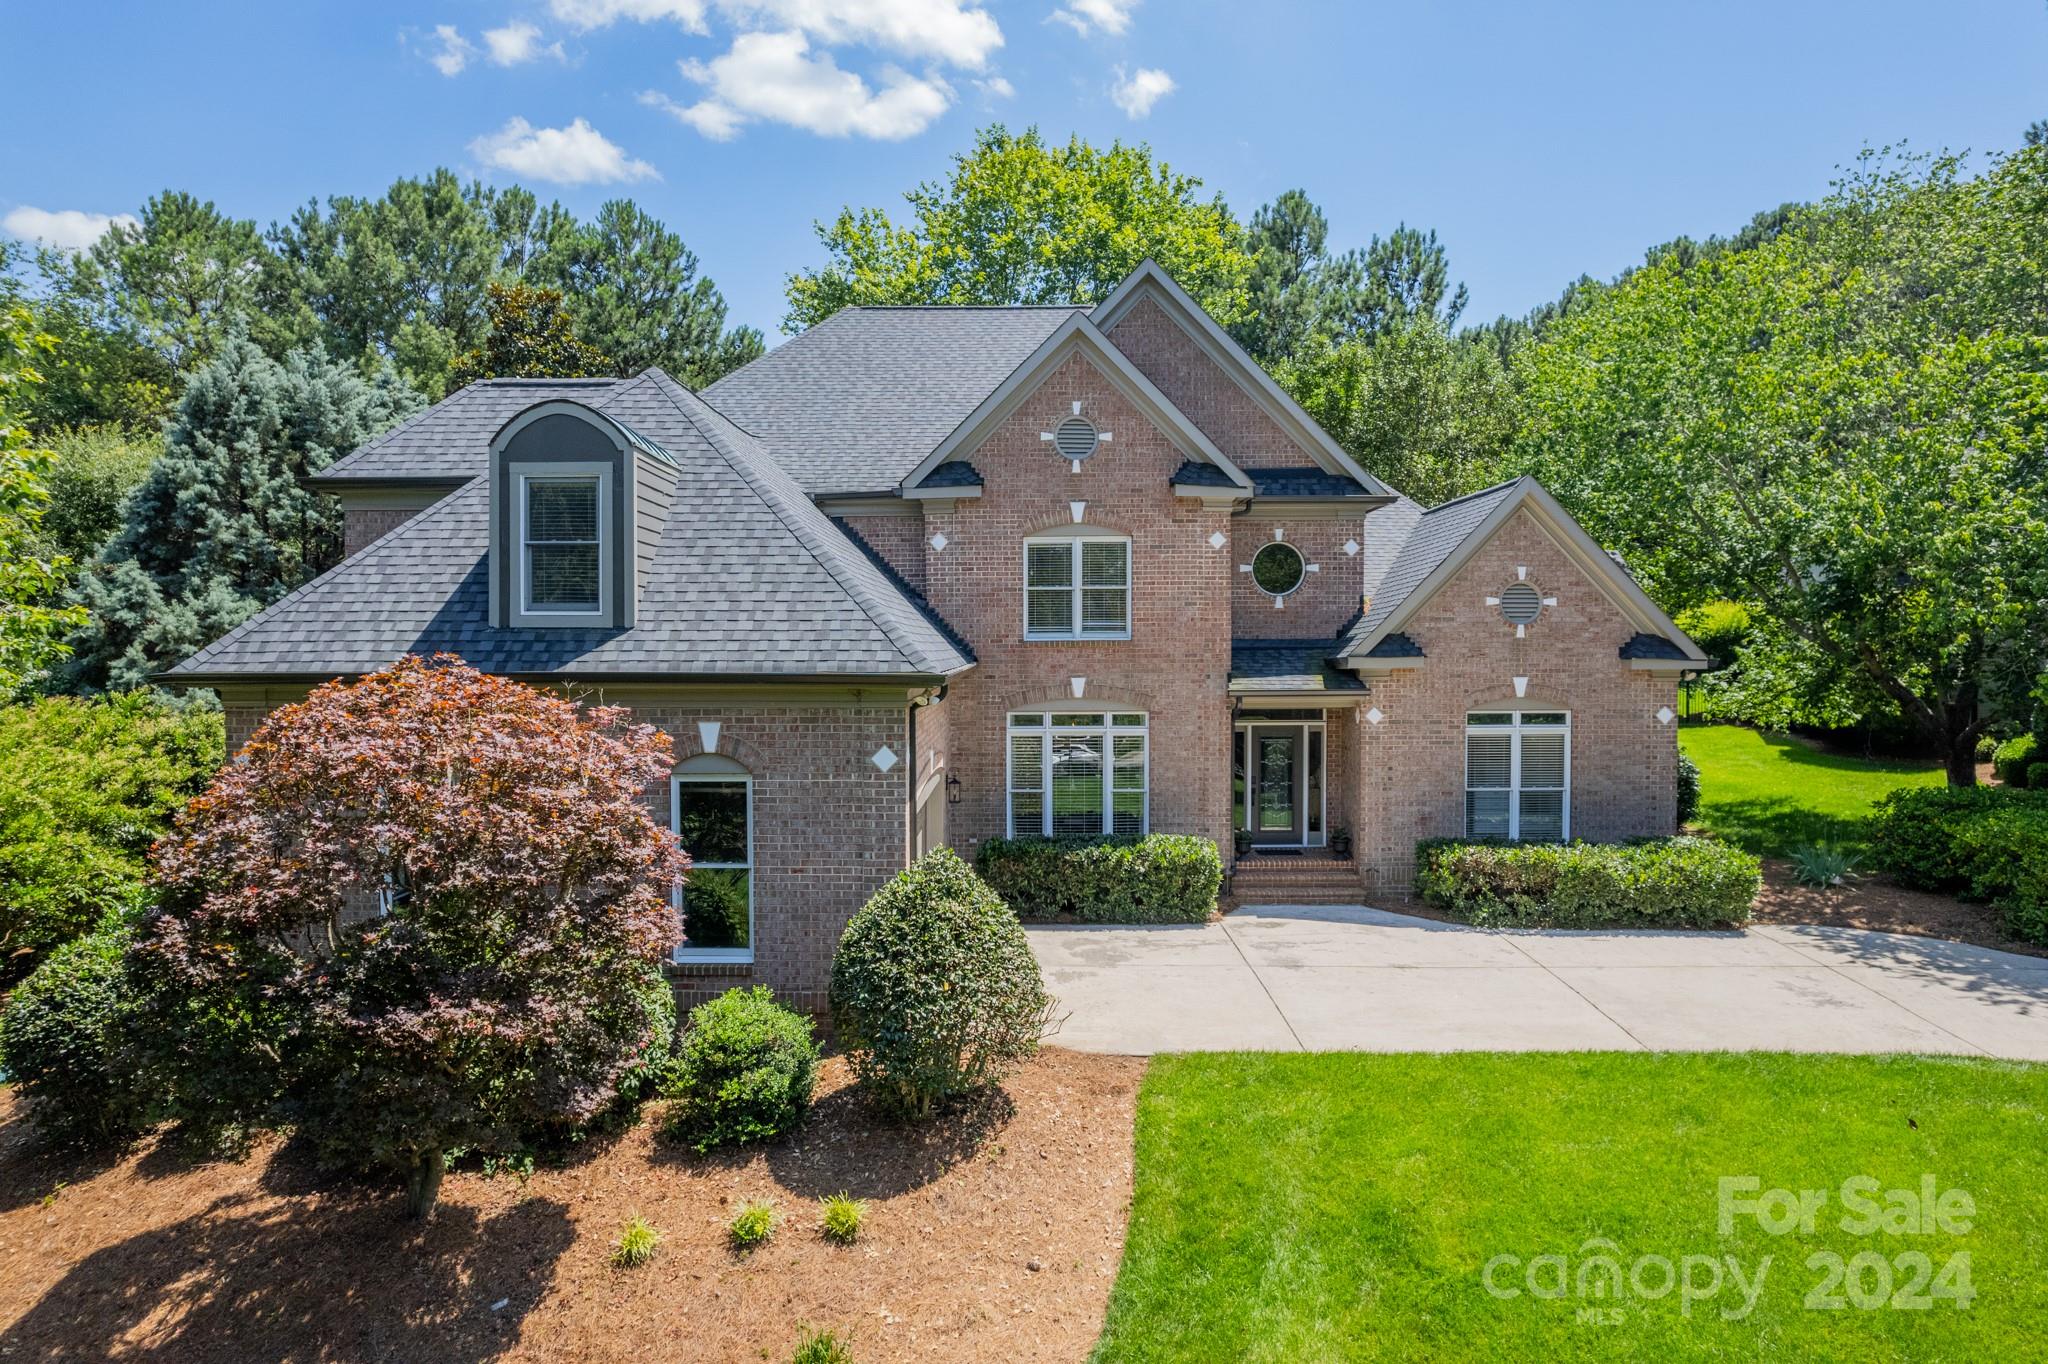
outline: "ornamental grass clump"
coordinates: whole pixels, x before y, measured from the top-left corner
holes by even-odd
[[[186,809],[154,855],[159,908],[139,925],[129,964],[141,982],[137,1034],[154,1042],[152,1065],[175,1115],[203,1127],[295,1123],[331,1161],[389,1171],[403,1180],[414,1216],[433,1207],[449,1150],[523,1151],[631,1101],[667,1042],[664,1012],[649,982],[678,936],[669,893],[688,863],[644,800],[674,763],[668,736],[613,707],[585,706],[442,658],[409,658],[355,683],[332,683],[269,715],[237,759]]]
[[[662,1238],[658,1230],[641,1215],[635,1214],[628,1220],[614,1246],[610,1261],[615,1268],[637,1268],[651,1260]]]
[[[833,1330],[805,1331],[791,1359],[791,1364],[855,1364],[850,1346],[840,1339]]]
[[[944,1102],[992,1086],[1033,1053],[1051,1027],[1052,1004],[1022,927],[1006,906],[951,849],[941,848],[925,856],[876,893],[849,922],[835,955],[829,995],[838,1036],[860,1086],[886,1112],[909,1119],[927,1118]]]
[[[728,1237],[734,1249],[745,1254],[766,1243],[773,1235],[780,1220],[773,1203],[768,1201],[747,1201],[742,1204],[728,1226]]]
[[[821,1198],[821,1229],[826,1238],[841,1244],[850,1244],[858,1238],[868,1207],[866,1200],[856,1199],[844,1191]]]

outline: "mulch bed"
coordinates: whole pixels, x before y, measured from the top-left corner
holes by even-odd
[[[838,1329],[860,1360],[1084,1360],[1095,1341],[1120,1256],[1131,1188],[1133,1107],[1143,1061],[1049,1049],[989,1100],[928,1127],[907,1129],[875,1122],[836,1057],[826,1063],[812,1120],[792,1142],[741,1156],[700,1157],[658,1139],[647,1121],[563,1168],[538,1170],[528,1181],[451,1173],[432,1221],[422,1230],[404,1221],[397,1192],[322,1175],[293,1144],[269,1140],[243,1162],[186,1163],[165,1140],[96,1162],[41,1150],[12,1091],[0,1091],[0,1360],[173,1358],[182,1361],[315,1360],[787,1360],[803,1325]],[[773,1241],[746,1258],[729,1251],[723,1229],[743,1199],[772,1198],[785,1218]],[[843,1190],[871,1201],[859,1243],[839,1248],[818,1234],[816,1199]],[[607,1257],[624,1220],[637,1211],[664,1234],[651,1264],[614,1271]]]
[[[1752,909],[1755,923],[1818,925],[1862,929],[1951,940],[2035,956],[2048,956],[2048,950],[2011,937],[2006,931],[2000,911],[1943,895],[1901,887],[1882,874],[1860,874],[1843,887],[1821,890],[1798,884],[1787,861],[1764,859],[1764,887]]]

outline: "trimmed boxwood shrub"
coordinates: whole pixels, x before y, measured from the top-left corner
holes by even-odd
[[[664,1131],[703,1152],[717,1147],[775,1140],[795,1131],[810,1107],[820,1057],[811,1021],[776,1001],[767,986],[733,989],[691,1011],[663,1094],[671,1100]]]
[[[1021,925],[1001,899],[949,848],[929,853],[881,889],[849,922],[835,955],[829,992],[834,1022],[858,1083],[886,1110],[911,1119],[929,1116],[941,1102],[997,1083],[1012,1067],[1034,1054],[1049,1025],[1052,1004]]]
[[[1746,922],[1761,884],[1760,859],[1730,846],[1703,838],[1677,837],[1616,844],[1514,844],[1441,839],[1421,842],[1417,849],[1417,890],[1426,902],[1477,924],[1582,928],[1609,927],[1703,927]]]
[[[2007,740],[1997,746],[1992,759],[1994,772],[2000,782],[2010,787],[2025,788],[2029,786],[2029,769],[2042,758],[2048,756],[2043,754],[2036,736],[2030,733]]]
[[[118,1055],[128,999],[124,955],[131,935],[125,926],[110,926],[56,948],[12,993],[0,1015],[0,1067],[31,1101],[30,1116],[42,1132],[60,1140],[102,1143],[135,1131],[146,1121],[143,1093]]]
[[[1189,835],[1152,834],[1141,838],[1127,837],[990,839],[981,846],[976,868],[992,890],[1024,920],[1050,920],[1067,914],[1081,921],[1119,923],[1202,922],[1215,910],[1222,879],[1221,859],[1214,841]]]
[[[2028,765],[2025,773],[2027,789],[2035,790],[2048,790],[2048,761],[2036,761]]]
[[[2048,791],[1980,787],[1905,788],[1882,797],[1871,822],[1871,847],[1876,863],[1903,884],[1916,888],[1947,892],[1990,904],[2004,912],[2010,931],[2027,941],[2048,944]]]

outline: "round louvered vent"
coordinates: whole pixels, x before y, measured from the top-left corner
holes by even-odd
[[[1522,626],[1535,622],[1542,610],[1542,600],[1538,591],[1526,582],[1517,582],[1504,589],[1500,596],[1500,611],[1509,623]]]
[[[1097,446],[1099,437],[1096,428],[1087,420],[1079,416],[1073,416],[1062,422],[1055,432],[1054,443],[1060,457],[1070,460],[1082,460],[1093,454]]]

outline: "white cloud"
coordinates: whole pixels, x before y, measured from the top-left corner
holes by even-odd
[[[990,99],[1007,99],[1013,97],[1016,92],[1014,86],[1005,77],[995,76],[985,80],[975,80],[973,83],[982,94]]]
[[[951,104],[952,88],[936,76],[917,77],[895,68],[884,68],[877,91],[859,75],[839,68],[829,53],[810,54],[810,43],[802,32],[744,33],[735,38],[731,50],[707,63],[693,60],[679,64],[684,76],[706,87],[706,98],[684,107],[657,95],[647,99],[712,139],[727,140],[748,122],[759,118],[834,137],[854,135],[885,140],[901,140],[923,131]]]
[[[475,139],[469,149],[484,165],[533,179],[565,184],[606,183],[659,177],[652,164],[631,158],[579,116],[566,129],[533,128],[523,117],[512,117],[498,132]]]
[[[440,43],[439,51],[429,53],[429,60],[445,76],[452,77],[464,70],[476,51],[474,45],[461,35],[455,25],[437,25],[433,35]]]
[[[547,56],[561,61],[565,55],[560,42],[544,45],[540,42],[541,30],[531,23],[514,22],[500,28],[487,30],[482,34],[489,59],[495,65],[507,67],[528,63]]]
[[[108,215],[76,210],[51,211],[23,205],[0,217],[0,227],[15,237],[66,251],[82,251],[91,247],[115,222],[131,228],[139,227],[139,221],[130,214]]]
[[[691,32],[704,32],[705,0],[550,0],[550,9],[554,17],[581,30],[605,27],[621,20],[644,22],[672,20]]]
[[[855,43],[975,70],[1005,41],[999,25],[984,9],[968,7],[968,0],[715,0],[719,9],[743,27],[759,24],[778,29],[800,31],[824,47]]]
[[[1141,68],[1126,76],[1123,66],[1116,67],[1116,82],[1111,91],[1113,101],[1133,120],[1142,119],[1148,116],[1157,101],[1174,90],[1177,86],[1169,74],[1162,70],[1153,68]]]
[[[1132,12],[1140,0],[1068,0],[1067,6],[1053,11],[1048,17],[1071,27],[1084,38],[1094,31],[1121,35],[1130,25]]]

